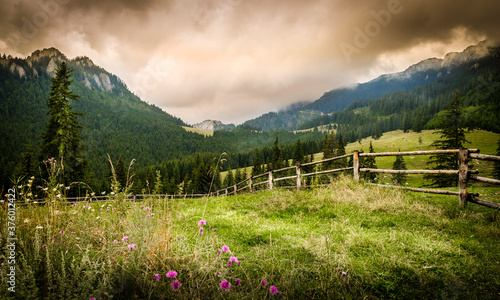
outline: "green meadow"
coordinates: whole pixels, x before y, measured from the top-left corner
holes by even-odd
[[[500,221],[498,211],[474,205],[461,210],[455,197],[410,193],[364,185],[341,175],[327,187],[296,191],[274,190],[236,196],[187,200],[152,198],[136,203],[121,201],[119,196],[112,202],[65,204],[56,201],[46,206],[25,206],[17,208],[16,229],[16,294],[7,292],[7,251],[2,251],[2,287],[0,298],[5,299],[319,299],[496,299],[500,296]],[[6,207],[2,207],[1,224],[7,224]],[[177,272],[176,278],[166,278],[169,271]],[[6,226],[1,226],[2,237],[6,237]],[[6,240],[2,238],[2,249],[6,249]]]

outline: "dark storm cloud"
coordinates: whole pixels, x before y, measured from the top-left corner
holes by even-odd
[[[134,92],[141,93],[143,98],[191,122],[200,121],[200,118],[217,118],[233,122],[240,122],[264,112],[286,106],[291,102],[302,100],[313,100],[328,90],[387,72],[397,71],[430,56],[441,56],[450,51],[458,51],[485,38],[498,42],[500,1],[482,1],[446,0],[442,1],[390,0],[355,1],[351,0],[150,0],[144,1],[94,0],[86,1],[68,0],[10,1],[0,0],[0,52],[25,56],[37,49],[55,46],[69,57],[88,55],[98,64],[123,78]]]

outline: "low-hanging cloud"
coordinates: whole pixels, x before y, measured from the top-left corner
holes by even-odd
[[[500,2],[482,0],[473,2],[461,0],[430,1],[402,0],[345,1],[341,0],[166,0],[133,1],[103,0],[78,1],[74,0],[21,0],[0,2],[0,52],[27,57],[33,50],[54,46],[70,57],[88,55],[99,65],[120,76],[130,88],[145,100],[155,104],[191,123],[208,118],[239,123],[270,110],[276,110],[296,101],[317,99],[324,92],[337,87],[369,79],[383,72],[399,71],[429,56],[441,56],[450,51],[461,51],[467,46],[483,39],[499,42],[500,21],[496,14],[500,9]]]

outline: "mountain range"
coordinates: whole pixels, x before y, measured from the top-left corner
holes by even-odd
[[[365,83],[356,84],[350,87],[335,89],[325,93],[318,99],[311,103],[296,104],[279,112],[271,112],[254,119],[245,122],[244,125],[261,128],[265,130],[274,129],[296,130],[306,123],[322,115],[343,110],[354,101],[381,97],[382,95],[398,91],[408,91],[420,86],[438,81],[437,80],[456,77],[480,66],[481,61],[486,57],[497,55],[498,51],[489,41],[483,41],[477,45],[471,46],[459,53],[455,52],[446,54],[443,59],[435,58],[430,58],[408,67],[405,71],[391,74],[386,74]]]
[[[27,158],[36,161],[46,160],[37,151],[48,120],[46,104],[55,70],[62,61],[66,61],[69,68],[73,70],[71,89],[82,98],[72,104],[74,111],[85,114],[78,121],[84,127],[82,131],[86,159],[89,163],[88,184],[99,187],[109,176],[108,152],[115,162],[121,155],[126,162],[137,159],[136,168],[145,168],[198,153],[228,153],[228,163],[224,168],[251,165],[251,151],[255,148],[270,147],[278,135],[282,144],[290,144],[299,139],[303,141],[322,140],[323,133],[315,131],[293,132],[289,130],[312,128],[321,125],[335,126],[347,142],[396,129],[415,130],[435,128],[435,118],[453,96],[453,90],[458,89],[463,91],[469,125],[500,133],[498,98],[500,91],[500,50],[487,42],[482,42],[459,53],[448,53],[443,59],[431,58],[414,65],[399,73],[383,75],[371,81],[327,92],[316,101],[309,103],[298,103],[280,112],[271,112],[237,126],[223,124],[219,121],[209,120],[192,126],[217,131],[210,137],[186,131],[182,126],[187,126],[183,121],[142,100],[131,92],[123,81],[115,75],[94,64],[90,58],[84,56],[69,59],[55,48],[37,50],[26,58],[16,58],[4,55],[0,57],[0,151],[0,189],[10,184]],[[153,171],[143,181],[155,179]],[[181,180],[187,171],[181,170]],[[33,163],[33,169],[39,167]]]

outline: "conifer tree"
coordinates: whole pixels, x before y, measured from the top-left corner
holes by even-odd
[[[450,109],[444,112],[438,121],[440,139],[434,142],[430,145],[438,149],[461,149],[466,142],[468,142],[465,137],[466,130],[463,126],[463,114],[460,96],[458,91],[455,91],[455,96],[450,104]],[[439,170],[458,170],[458,154],[437,154],[430,157],[428,164],[433,165],[432,169]],[[431,185],[436,186],[456,186],[458,182],[458,175],[433,174],[429,174],[423,177],[432,181]]]
[[[366,168],[377,168],[376,164],[375,157],[369,156],[370,157],[365,157],[361,164]],[[369,182],[375,182],[376,180],[376,173],[367,172],[363,172],[363,179]],[[369,153],[375,153],[373,146],[371,141],[370,140]]]
[[[406,164],[404,159],[403,156],[397,154],[396,159],[393,165],[393,170],[407,170]],[[392,176],[395,184],[400,185],[406,182],[407,180],[407,175],[405,174],[393,174]]]
[[[255,151],[253,165],[252,172],[252,176],[254,176],[262,174],[264,170],[263,169],[261,161],[261,157],[260,152],[256,147]]]
[[[126,176],[124,160],[120,154],[118,161],[117,160],[116,170],[115,170],[118,183],[120,183],[120,187],[124,190],[126,187],[126,182],[127,180]]]
[[[293,155],[293,164],[295,164],[298,162],[303,163],[304,161],[304,156],[302,148],[302,144],[299,138],[295,144]]]
[[[83,116],[82,114],[73,112],[71,102],[78,100],[79,96],[73,93],[70,89],[72,71],[67,68],[66,62],[62,62],[60,66],[56,69],[56,75],[52,80],[51,90],[47,105],[49,109],[48,113],[49,119],[46,132],[42,135],[43,143],[41,150],[43,160],[53,157],[62,164],[61,183],[68,185],[73,182],[83,179],[86,164],[82,156],[83,148],[81,145],[82,137],[80,131],[81,127],[77,121],[77,116]]]
[[[276,136],[275,141],[273,145],[272,152],[273,150],[273,155],[271,164],[271,168],[274,170],[278,170],[278,169],[282,168],[283,164],[282,150],[281,149],[279,146],[279,141],[278,136]]]
[[[495,161],[494,164],[493,176],[497,179],[500,179],[500,161]],[[499,156],[500,156],[500,137],[497,143],[497,148],[496,155]]]

